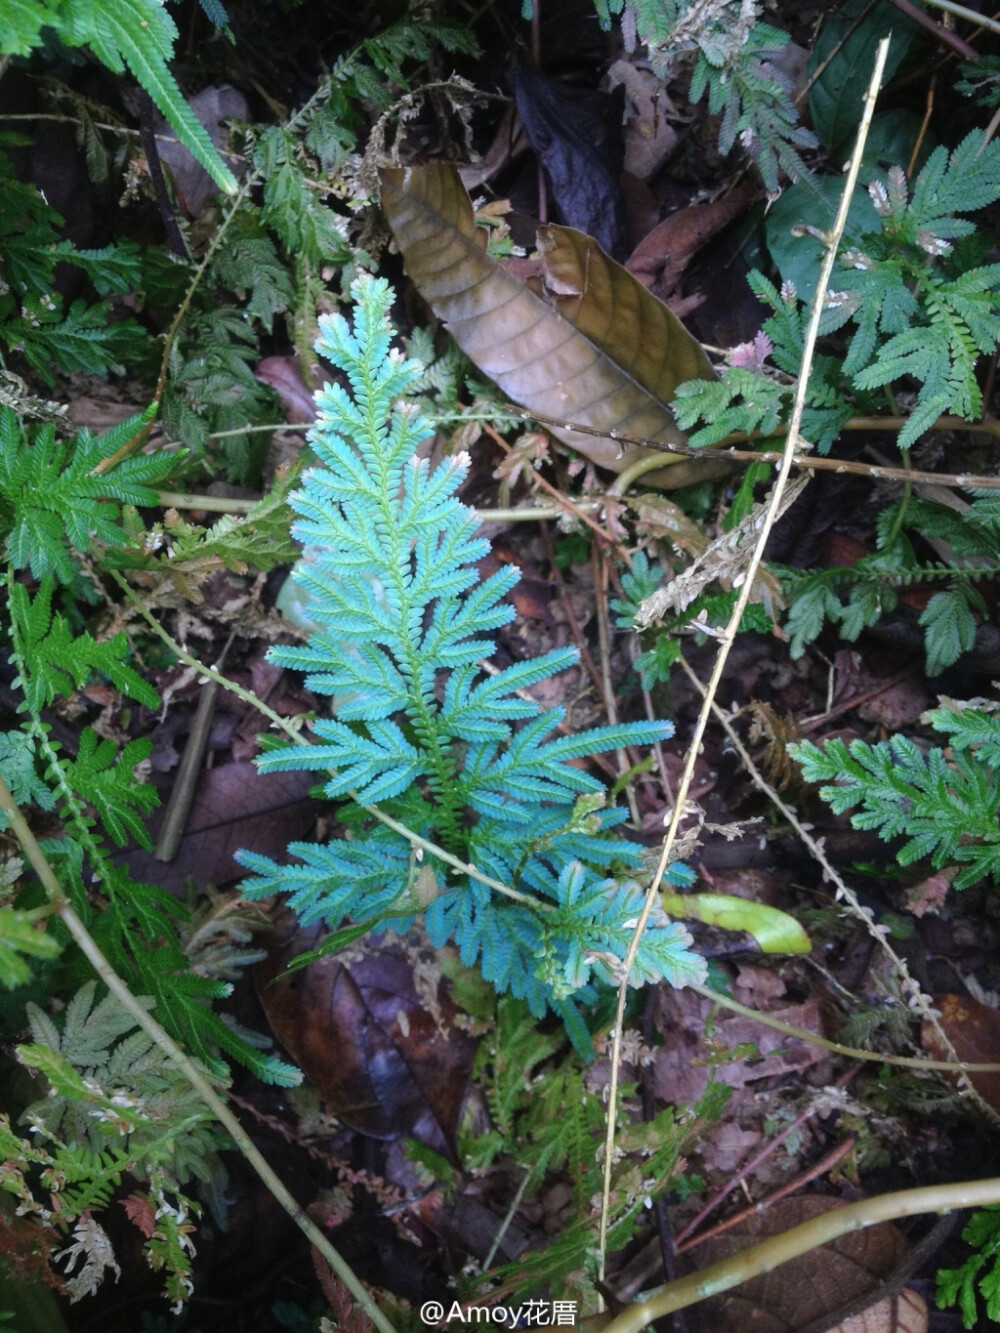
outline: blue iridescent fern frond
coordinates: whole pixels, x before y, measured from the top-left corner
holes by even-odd
[[[316,629],[306,645],[272,648],[270,661],[305,673],[307,688],[332,700],[333,717],[313,722],[314,745],[272,747],[257,760],[261,772],[303,768],[326,772],[326,795],[355,803],[340,810],[351,836],[323,845],[291,844],[289,866],[246,851],[239,858],[256,876],[243,885],[248,898],[283,892],[301,919],[404,925],[423,909],[429,938],[438,948],[449,941],[499,989],[525,997],[538,1015],[549,1005],[568,1018],[579,1042],[582,1025],[571,1020],[574,999],[590,999],[592,983],[616,980],[641,907],[642,891],[626,878],[640,866],[640,848],[613,833],[624,813],[604,806],[604,786],[574,761],[627,745],[647,746],[672,734],[667,722],[638,722],[563,735],[563,710],[542,708],[522,693],[577,661],[575,650],[564,647],[490,675],[479,664],[495,650],[490,634],[515,617],[506,596],[518,578],[510,567],[481,580],[477,566],[489,550],[474,512],[456,499],[470,460],[461,454],[432,467],[417,451],[432,429],[405,397],[424,369],[391,348],[390,287],[366,276],[356,283],[354,329],[340,316],[322,318],[318,350],[347,377],[317,394],[319,417],[309,439],[318,460],[290,500],[299,517],[291,531],[305,549],[297,573]],[[634,965],[634,981],[665,978],[677,985],[705,974],[684,927],[655,912]],[[472,877],[435,864],[431,891],[407,840],[364,811],[373,805],[514,892],[507,896]]]

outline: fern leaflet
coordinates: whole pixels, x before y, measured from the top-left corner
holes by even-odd
[[[822,749],[809,741],[789,746],[789,752],[801,762],[806,780],[824,782],[819,793],[837,814],[860,807],[851,820],[856,828],[875,829],[884,840],[905,839],[896,856],[904,867],[927,857],[937,869],[950,864],[961,867],[954,883],[956,888],[965,888],[987,878],[1000,878],[1000,830],[997,819],[1000,802],[1000,768],[993,761],[1000,750],[1000,719],[986,714],[973,715],[975,730],[964,712],[951,721],[943,709],[930,715],[938,730],[953,730],[965,741],[954,749],[950,759],[940,747],[924,752],[908,737],[900,736],[873,746],[856,739],[848,746],[842,739],[829,740]]]
[[[92,474],[96,465],[133,437],[151,418],[155,409],[129,418],[97,438],[85,430],[71,439],[58,437],[51,423],[27,432],[14,411],[0,406],[0,530],[7,532],[7,552],[16,569],[30,568],[36,578],[54,577],[68,583],[75,573],[71,551],[86,551],[96,539],[116,548],[129,545],[129,538],[120,526],[121,504],[156,505],[158,496],[149,484],[165,477],[176,464],[176,457],[140,454],[124,459],[99,477]]]

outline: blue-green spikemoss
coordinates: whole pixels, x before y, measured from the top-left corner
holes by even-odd
[[[316,395],[320,414],[310,439],[318,461],[290,500],[299,517],[292,530],[306,552],[295,573],[316,628],[305,645],[273,648],[269,660],[304,672],[309,690],[332,697],[335,716],[313,722],[314,744],[271,747],[257,760],[260,772],[305,769],[326,773],[325,793],[339,802],[346,835],[323,844],[291,843],[287,866],[245,850],[238,858],[255,876],[243,885],[248,898],[283,893],[302,921],[357,922],[403,930],[421,909],[431,943],[455,942],[465,965],[477,964],[497,990],[523,997],[539,1017],[549,1008],[561,1014],[578,1046],[590,1047],[578,1006],[594,998],[596,983],[616,983],[642,907],[641,848],[615,832],[625,813],[608,805],[603,784],[575,761],[624,746],[647,746],[672,734],[668,721],[638,722],[559,735],[564,709],[541,710],[525,691],[577,661],[574,649],[560,648],[492,674],[479,665],[495,651],[490,634],[515,616],[506,596],[518,578],[509,566],[482,580],[477,566],[489,549],[474,512],[455,498],[470,463],[462,454],[432,466],[416,452],[432,428],[406,398],[423,367],[393,349],[387,317],[393,293],[385,281],[365,276],[354,285],[355,327],[339,316],[322,319],[318,351],[347,376]],[[685,928],[654,908],[632,969],[633,982],[702,980],[706,969]],[[371,812],[378,809],[492,882],[415,851],[410,839]]]

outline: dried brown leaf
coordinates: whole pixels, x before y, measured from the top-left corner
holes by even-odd
[[[909,1246],[899,1229],[889,1222],[845,1235],[745,1283],[724,1295],[709,1299],[686,1312],[693,1333],[713,1333],[720,1329],[752,1328],[755,1333],[786,1333],[811,1326],[856,1302],[875,1289],[905,1261]],[[841,1200],[811,1194],[782,1200],[742,1225],[695,1248],[697,1266],[704,1267],[838,1207]],[[867,1309],[826,1326],[834,1333],[923,1333],[927,1326],[926,1307],[915,1293],[905,1292],[897,1299],[885,1296]]]
[[[920,1294],[910,1289],[904,1289],[898,1296],[883,1298],[864,1311],[843,1321],[830,1329],[827,1333],[926,1333],[929,1326],[929,1314],[927,1304]]]
[[[633,506],[637,532],[646,538],[668,538],[677,549],[693,557],[701,555],[709,543],[702,527],[691,520],[680,507],[663,497],[645,494],[638,498]]]
[[[377,936],[337,955],[330,954],[287,976],[280,975],[295,956],[315,948],[321,941],[316,928],[295,930],[293,913],[286,913],[272,940],[268,958],[254,969],[258,991],[273,1032],[320,1094],[327,1109],[355,1131],[383,1140],[411,1135],[454,1157],[456,1134],[477,1042],[454,1025],[456,1010],[439,973],[428,972],[418,952],[405,942]]]
[[[625,170],[642,181],[650,180],[675,150],[680,136],[668,118],[678,114],[662,82],[651,71],[639,68],[628,59],[620,59],[609,68],[609,80],[612,87],[623,83],[630,106],[626,109],[625,138]]]
[[[953,994],[945,994],[934,999],[934,1007],[940,1011],[939,1025],[951,1043],[960,1061],[968,1063],[1000,1063],[1000,1012],[974,999]],[[982,1098],[1000,1111],[1000,1073],[980,1072],[968,1074],[969,1081]],[[952,1054],[944,1048],[933,1026],[926,1020],[921,1029],[921,1044],[934,1059],[951,1060]]]
[[[457,170],[446,163],[382,171],[382,205],[412,280],[466,354],[515,402],[531,411],[608,432],[603,438],[554,427],[556,436],[602,467],[620,472],[644,454],[637,446],[619,446],[615,433],[645,439],[665,450],[685,440],[667,407],[679,382],[715,375],[704,351],[667,308],[585,234],[563,227],[543,227],[537,236],[545,273],[546,296],[535,294],[485,252],[477,242],[472,207]],[[720,465],[709,460],[675,458],[674,463],[646,476],[647,483],[669,490],[720,473]]]
[[[188,876],[198,884],[225,885],[245,874],[234,858],[235,851],[251,845],[259,854],[282,857],[289,841],[308,835],[315,821],[316,803],[308,797],[313,778],[306,771],[261,775],[251,761],[221,765],[201,774],[178,853],[170,863],[159,862],[152,853],[136,848],[120,855],[135,880],[155,883],[170,891],[181,893]],[[151,821],[151,833],[156,837],[163,814],[163,807]]]
[[[136,1191],[120,1201],[121,1205],[130,1221],[135,1225],[144,1237],[148,1239],[153,1236],[156,1228],[156,1212],[152,1198],[147,1192]]]
[[[651,289],[664,301],[672,294],[688,265],[700,248],[733,220],[741,215],[761,194],[753,184],[738,187],[725,197],[711,202],[690,205],[668,216],[646,235],[626,262],[627,269],[638,276],[649,276]]]
[[[263,359],[258,363],[254,378],[273,388],[282,400],[289,423],[311,424],[316,418],[316,408],[312,390],[307,387],[303,378],[298,357],[291,355],[275,355]]]

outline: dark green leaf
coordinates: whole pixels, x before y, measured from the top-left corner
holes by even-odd
[[[912,49],[920,28],[887,0],[878,0],[873,6],[866,0],[846,0],[824,23],[812,51],[808,68],[811,77],[820,71],[810,89],[809,106],[813,125],[822,143],[830,150],[849,149],[861,117],[864,96],[871,79],[874,54],[880,40],[891,33],[892,37],[883,82],[887,85]]]

